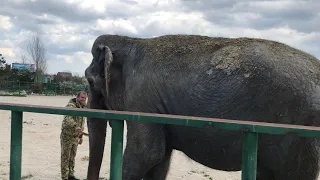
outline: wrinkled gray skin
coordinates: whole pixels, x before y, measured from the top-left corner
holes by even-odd
[[[95,41],[92,48],[93,61],[84,73],[90,83],[89,98],[89,107],[95,109],[105,109],[146,112],[246,120],[255,121],[319,126],[319,118],[320,98],[319,79],[320,65],[316,58],[308,54],[280,43],[259,39],[240,38],[236,39],[205,37],[201,36],[171,35],[148,39],[142,39],[111,35],[101,35]],[[178,150],[183,152],[192,159],[210,168],[227,171],[241,171],[242,135],[241,131],[229,131],[210,127],[198,128],[173,125],[155,124],[127,121],[127,145],[124,153],[123,172],[123,180],[165,180],[168,171],[172,150]],[[319,143],[317,139],[309,138],[302,138],[290,133],[284,136],[263,134],[259,136],[257,180],[315,180],[319,171]],[[88,171],[88,180],[97,180],[100,169],[107,125],[103,122],[88,118],[90,157]]]

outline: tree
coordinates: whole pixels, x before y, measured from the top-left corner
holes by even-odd
[[[21,63],[24,64],[28,63],[28,60],[26,56],[25,55],[21,55]]]
[[[11,74],[11,68],[10,64],[7,64],[5,59],[1,53],[0,55],[0,82],[9,78],[10,78]]]
[[[35,82],[40,82],[42,77],[46,72],[47,70],[47,66],[46,49],[44,44],[39,35],[37,34],[38,35],[34,35],[29,41],[29,42],[27,46],[27,51],[31,57],[33,62],[34,63],[36,67],[35,78]]]
[[[25,69],[19,70],[11,70],[11,68],[10,64],[7,64],[5,58],[0,53],[0,81],[13,81],[28,82],[32,82],[34,79],[34,74],[36,74]]]
[[[3,54],[0,54],[0,68],[1,68],[5,67],[6,63],[6,62],[5,58],[1,55]]]

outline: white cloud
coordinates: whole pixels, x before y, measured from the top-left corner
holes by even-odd
[[[0,51],[3,56],[5,56],[14,57],[15,55],[15,53],[14,53],[12,48],[0,48]]]
[[[95,29],[99,30],[106,29],[107,31],[107,33],[116,33],[109,30],[114,29],[116,29],[118,31],[125,31],[133,34],[137,34],[138,33],[137,29],[133,26],[131,22],[123,19],[115,20],[106,20],[98,19],[96,23],[96,27]]]
[[[203,19],[203,14],[196,12],[187,13],[159,11],[160,12],[156,12],[131,18],[129,19],[135,27],[137,27],[140,34],[145,37],[148,36],[158,36],[166,34],[186,33],[187,34],[207,34],[207,30],[212,27],[209,22]]]
[[[59,59],[62,59],[66,62],[64,63],[70,64],[74,61],[71,60],[71,57],[66,55],[57,55],[58,60]]]
[[[79,64],[83,63],[88,66],[91,63],[92,59],[93,58],[91,53],[85,52],[76,52],[73,57],[74,57],[74,58],[76,62],[77,63],[81,63]]]
[[[295,9],[299,9],[303,8],[305,9],[309,9],[310,6],[307,5],[311,2],[306,1],[288,0],[278,0],[276,1],[255,1],[249,2],[249,6],[252,8],[261,9],[265,11],[271,12],[280,11],[285,11]]]
[[[0,29],[7,30],[8,30],[12,29],[14,25],[12,24],[11,19],[10,17],[6,16],[4,16],[0,14]]]
[[[150,0],[110,0],[106,1],[90,0],[66,0],[26,1],[20,0],[10,1],[6,0],[6,6],[0,8],[0,53],[4,54],[8,62],[19,61],[22,54],[27,54],[25,50],[27,38],[34,32],[40,33],[48,51],[48,69],[50,73],[66,70],[83,74],[85,69],[92,60],[91,49],[94,40],[101,34],[118,34],[139,37],[151,37],[169,34],[193,34],[226,37],[249,37],[264,38],[282,42],[312,54],[320,58],[320,46],[318,42],[320,38],[320,15],[318,11],[320,3],[316,1],[290,0],[272,1],[256,1],[252,0],[238,1],[234,0],[216,1]]]
[[[104,11],[106,10],[105,7],[103,3],[100,3],[103,1],[94,0],[86,1],[88,0],[83,0],[79,2],[79,4],[82,10],[84,10],[84,11],[88,9],[92,10],[97,11],[100,13],[106,12]]]

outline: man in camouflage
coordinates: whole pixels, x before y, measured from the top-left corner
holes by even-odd
[[[64,116],[62,123],[61,133],[60,137],[61,145],[61,176],[63,180],[78,180],[74,175],[75,160],[78,144],[82,144],[82,139],[84,127],[84,121],[85,121],[84,117],[74,116]],[[81,108],[85,108],[86,106],[86,100],[87,96],[86,92],[82,91],[80,91],[77,95],[77,97],[75,98],[70,99],[66,107]]]

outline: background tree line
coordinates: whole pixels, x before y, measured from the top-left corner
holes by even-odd
[[[27,71],[29,70],[12,71],[11,69],[11,65],[6,62],[5,58],[1,53],[0,55],[0,59],[1,57],[0,64],[0,81],[13,81],[30,82],[34,82],[35,73],[31,72]]]
[[[26,55],[22,55],[19,63],[28,64],[35,64],[36,68],[35,72],[31,72],[25,69],[21,70],[11,70],[11,65],[7,63],[5,57],[0,53],[0,81],[9,81],[29,83],[39,83],[37,84],[43,83],[43,79],[45,77],[47,70],[47,57],[45,45],[42,39],[38,34],[34,35],[28,40],[26,48],[26,52],[31,59],[29,60]],[[65,77],[58,74],[54,76],[52,83],[80,84],[86,84],[86,81],[84,77],[77,75],[69,76]]]

